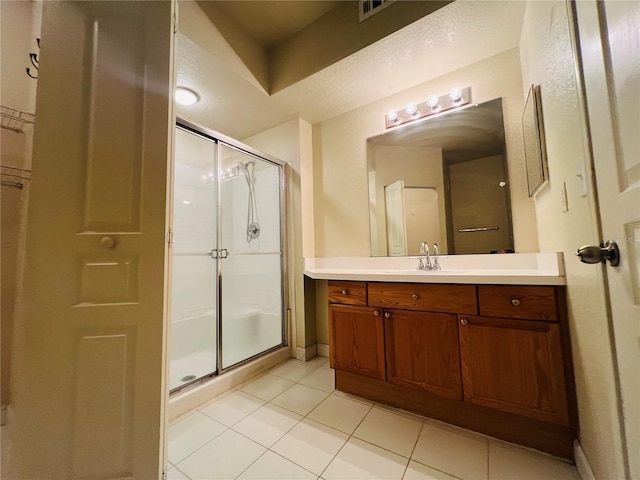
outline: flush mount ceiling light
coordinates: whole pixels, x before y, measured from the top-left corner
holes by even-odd
[[[471,87],[460,88],[455,86],[448,93],[439,96],[434,94],[428,96],[426,100],[420,103],[415,104],[411,103],[404,108],[399,110],[392,110],[385,115],[385,127],[389,128],[426,117],[469,104],[471,101]]]
[[[187,106],[195,104],[199,101],[199,97],[197,93],[187,88],[183,87],[177,87],[175,93],[175,101],[180,104]]]

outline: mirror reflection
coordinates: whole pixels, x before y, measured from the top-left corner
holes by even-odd
[[[505,144],[502,98],[476,105],[472,105],[391,130],[368,140],[367,151],[372,255],[377,256],[418,255],[421,242],[425,241],[431,246],[436,242],[442,254],[513,253],[513,238]]]

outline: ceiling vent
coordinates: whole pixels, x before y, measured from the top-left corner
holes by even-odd
[[[377,13],[389,5],[395,2],[397,0],[360,0],[359,3],[360,6],[359,11],[359,21],[361,22],[364,20]]]

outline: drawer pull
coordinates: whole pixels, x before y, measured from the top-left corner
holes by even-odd
[[[464,318],[463,317],[460,321],[461,325],[466,326],[468,323],[468,321]]]
[[[376,310],[373,312],[374,316],[379,316],[380,314],[380,312]]]
[[[418,300],[419,297],[418,294],[412,294],[411,297],[414,300]]]
[[[516,307],[520,305],[520,303],[521,303],[519,299],[513,298],[515,299],[511,299],[511,304]]]
[[[349,292],[347,291],[349,290],[343,289],[341,292],[342,295],[348,295]]]
[[[385,312],[384,317],[386,318],[390,318],[391,316],[392,315],[388,312]]]

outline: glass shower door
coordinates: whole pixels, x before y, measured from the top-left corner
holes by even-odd
[[[235,365],[271,349],[284,344],[284,333],[282,260],[281,221],[281,189],[282,167],[264,159],[219,142],[219,170],[221,181],[220,201],[221,205],[220,214],[221,280],[220,294],[221,303],[222,369]]]
[[[172,390],[217,372],[217,334],[216,319],[217,297],[217,261],[212,254],[217,248],[218,221],[217,214],[218,196],[215,174],[215,164],[217,145],[215,141],[177,126],[175,137],[175,147],[172,261],[169,383]]]

